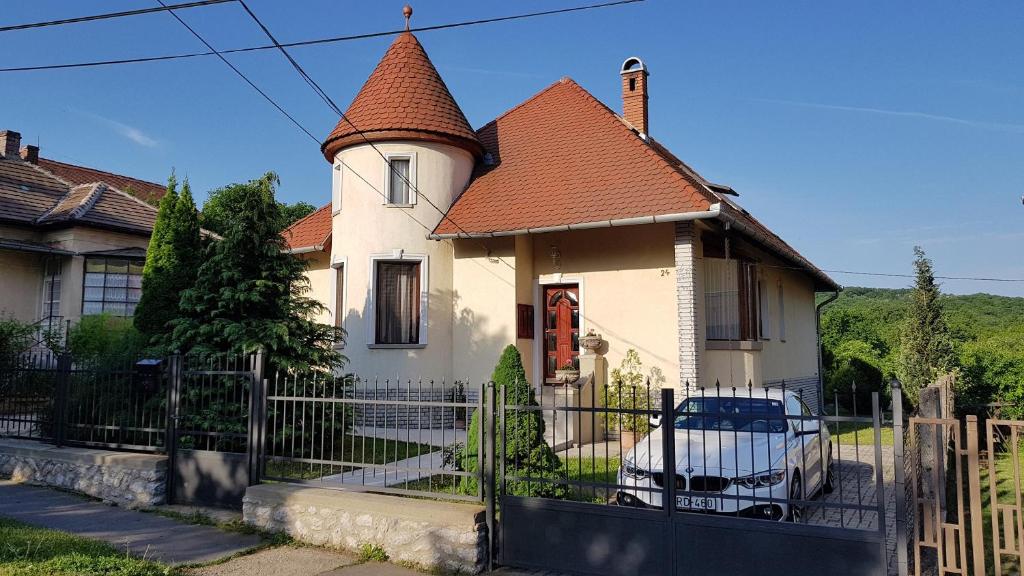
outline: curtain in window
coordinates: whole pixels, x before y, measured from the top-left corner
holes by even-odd
[[[394,204],[410,204],[410,199],[408,183],[410,176],[410,161],[408,158],[396,159],[390,159],[391,169],[389,172],[390,176],[389,197],[389,203]]]
[[[376,321],[376,343],[381,344],[415,344],[419,342],[420,304],[420,264],[416,262],[377,262]]]
[[[705,258],[705,284],[707,339],[712,340],[738,340],[740,336],[739,305],[739,281],[737,271],[738,266],[736,261],[716,258]]]

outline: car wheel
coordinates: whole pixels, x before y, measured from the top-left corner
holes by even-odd
[[[825,471],[825,481],[823,485],[823,491],[825,494],[829,494],[833,493],[836,487],[835,465],[834,464],[831,452],[831,446],[829,446],[828,460],[827,467]]]
[[[804,495],[801,478],[799,472],[794,472],[793,477],[791,481],[789,495],[789,514],[787,519],[791,522],[798,523],[802,521],[803,517],[803,506],[795,503],[792,501],[803,500]]]

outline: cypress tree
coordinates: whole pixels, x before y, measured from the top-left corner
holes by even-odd
[[[544,438],[544,422],[540,411],[507,408],[505,416],[504,432],[499,430],[496,435],[496,458],[504,458],[506,474],[534,479],[543,478],[546,482],[506,481],[505,486],[506,493],[525,496],[560,496],[566,492],[565,485],[556,483],[561,465],[559,460]],[[505,406],[537,406],[534,390],[528,381],[518,350],[514,345],[507,345],[492,375],[496,394],[503,394]],[[481,431],[481,412],[477,411],[473,414],[462,456],[462,468],[471,473],[477,469],[479,438]],[[462,490],[467,493],[476,493],[478,485],[475,477],[465,476],[462,482]]]
[[[914,264],[916,276],[915,285],[911,293],[911,303],[903,328],[901,340],[899,371],[904,393],[910,403],[916,407],[919,397],[920,390],[931,383],[935,378],[955,368],[955,358],[953,342],[949,328],[942,315],[939,286],[936,284],[931,261],[920,247],[914,247],[915,260]]]
[[[306,262],[284,252],[285,245],[280,233],[280,206],[274,198],[274,189],[278,182],[276,174],[267,173],[262,178],[234,186],[238,200],[234,221],[228,226],[222,239],[211,244],[205,261],[199,268],[195,285],[183,292],[181,299],[181,317],[174,322],[172,345],[177,349],[205,355],[220,355],[249,353],[261,348],[267,352],[273,367],[297,371],[335,368],[343,360],[333,344],[341,339],[340,329],[315,322],[313,318],[324,309],[323,305],[308,296],[309,282],[305,275]]]
[[[168,271],[173,268],[174,251],[171,240],[174,216],[178,197],[176,175],[172,172],[168,179],[167,191],[159,203],[156,219],[147,250],[146,262],[143,269],[142,286],[142,293],[133,317],[134,327],[149,340],[159,335],[169,321],[176,317],[177,309],[176,303],[179,296],[168,283]]]

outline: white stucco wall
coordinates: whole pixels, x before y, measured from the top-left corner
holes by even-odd
[[[42,255],[0,249],[0,286],[0,316],[14,318],[23,322],[31,322],[37,320],[40,315],[42,278]]]
[[[362,376],[451,379],[452,375],[453,256],[451,243],[429,240],[427,236],[443,215],[427,199],[443,211],[468,183],[474,162],[470,153],[451,146],[419,142],[388,142],[376,144],[377,151],[367,144],[340,150],[334,163],[342,163],[340,209],[333,217],[332,261],[344,263],[349,298],[344,309],[344,326],[349,335],[345,352],[351,363],[346,369]],[[421,305],[426,316],[425,345],[396,348],[375,347],[372,307],[372,256],[391,259],[425,257],[427,264],[427,297]],[[384,206],[384,196],[388,166],[377,150],[386,154],[415,154],[414,184],[420,195],[415,205],[409,209]]]
[[[516,257],[515,249],[516,239],[511,237],[460,241],[455,242],[454,279],[453,368],[455,377],[476,384],[489,379],[503,349],[508,345],[516,342],[516,279],[518,267],[525,263]]]

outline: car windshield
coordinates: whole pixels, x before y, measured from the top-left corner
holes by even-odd
[[[687,399],[678,406],[674,425],[677,430],[696,430],[742,432],[782,433],[788,430],[782,400],[754,398],[707,397]]]

